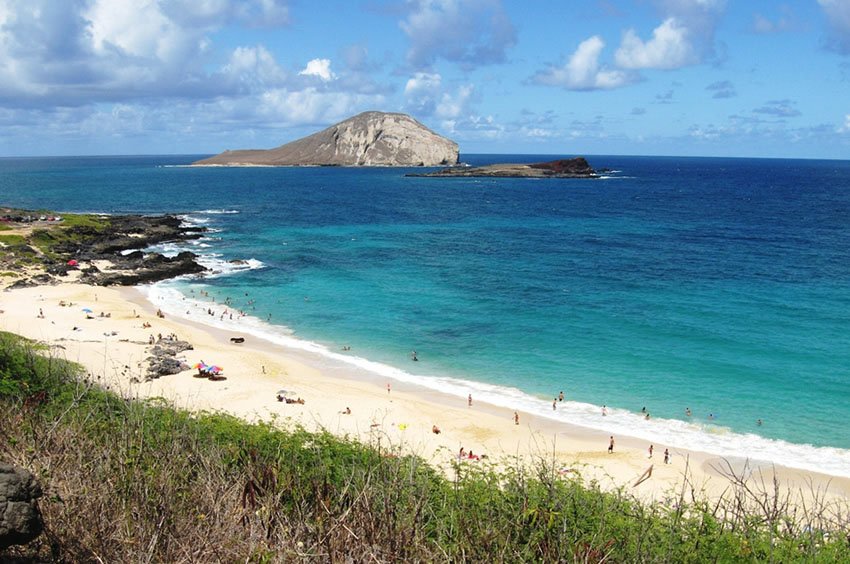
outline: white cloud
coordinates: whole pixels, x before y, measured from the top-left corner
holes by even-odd
[[[844,123],[842,127],[840,127],[838,131],[841,133],[850,133],[850,114],[846,114],[844,119],[845,119]]]
[[[435,73],[427,73],[419,72],[407,80],[404,91],[406,102],[405,106],[407,110],[418,116],[425,117],[435,116],[443,120],[453,120],[469,113],[469,107],[475,88],[471,85],[462,85],[453,93],[444,91],[441,74]]]
[[[156,97],[213,97],[227,92],[234,86],[230,81],[220,81],[222,71],[210,72],[213,34],[225,25],[282,25],[288,19],[288,3],[279,0],[65,0],[0,0],[0,104],[21,106],[79,105],[100,102],[119,102]],[[271,65],[267,64],[254,83],[272,79]]]
[[[445,133],[449,135],[456,136],[462,140],[494,140],[503,138],[506,132],[506,128],[501,124],[491,115],[484,116],[476,115],[470,115],[461,119],[456,119],[442,120],[441,126]]]
[[[697,62],[689,40],[689,31],[675,19],[671,17],[654,29],[652,38],[645,42],[641,40],[633,30],[629,30],[625,33],[621,45],[615,55],[615,61],[621,68],[630,69],[673,69]]]
[[[430,73],[418,72],[406,82],[404,91],[406,96],[417,96],[423,93],[431,94],[439,90],[442,78],[440,74],[436,73]]]
[[[713,45],[716,24],[725,7],[725,0],[656,0],[664,20],[653,30],[651,39],[643,41],[635,30],[631,29],[625,33],[615,56],[616,63],[623,69],[674,69],[700,63],[714,54]]]
[[[382,95],[365,95],[342,92],[324,92],[312,87],[298,91],[290,91],[286,89],[269,90],[259,96],[255,117],[270,119],[274,123],[281,125],[306,124],[325,124],[339,121],[361,111],[380,106],[385,102]]]
[[[114,0],[95,2],[83,16],[90,22],[87,30],[90,35],[94,53],[100,56],[107,56],[116,52],[130,57],[153,58],[165,62],[169,62],[187,48],[197,44],[203,33],[193,33],[177,25],[163,14],[158,3],[154,0]]]
[[[755,33],[762,34],[769,34],[793,31],[801,29],[800,19],[793,11],[789,5],[782,5],[778,7],[780,14],[774,18],[758,13],[754,14],[752,28]]]
[[[406,109],[412,113],[419,116],[432,116],[436,108],[436,100],[441,90],[442,84],[442,78],[440,74],[419,72],[414,74],[406,83],[404,91],[406,102]]]
[[[335,78],[334,73],[330,70],[331,62],[329,59],[320,59],[316,58],[309,61],[304,69],[299,72],[299,75],[310,76],[314,76],[319,78],[323,81],[329,81]]]
[[[617,88],[628,84],[633,81],[633,77],[620,70],[610,70],[600,66],[599,57],[605,45],[604,41],[598,36],[592,36],[581,43],[564,66],[560,67],[552,67],[535,75],[532,80],[540,84],[560,86],[573,90],[592,90]]]
[[[408,3],[413,7],[407,18],[399,24],[411,42],[407,56],[408,60],[414,67],[421,68],[429,66],[439,58],[471,67],[506,61],[506,50],[516,45],[516,30],[505,12],[499,0],[413,0]]]
[[[844,55],[850,55],[850,3],[846,0],[817,0],[828,18],[831,32],[827,45],[830,49]]]
[[[781,119],[801,116],[801,112],[796,107],[796,102],[788,99],[784,99],[782,100],[772,100],[757,108],[753,109],[754,113],[762,114],[772,116]]]
[[[220,74],[230,83],[242,89],[253,90],[257,88],[270,87],[281,84],[285,80],[286,76],[284,72],[279,66],[271,53],[264,46],[254,47],[237,47],[232,53],[228,62],[222,69]]]
[[[443,119],[454,119],[464,115],[467,111],[467,106],[470,100],[474,90],[473,85],[465,85],[460,87],[455,94],[445,93],[441,96],[440,101],[437,106],[435,112],[436,117]]]
[[[229,23],[236,22],[255,27],[279,27],[289,23],[289,15],[288,0],[168,0],[162,3],[162,9],[172,19],[179,22],[183,25],[196,26],[221,26]]]

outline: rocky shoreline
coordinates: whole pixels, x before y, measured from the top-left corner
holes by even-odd
[[[527,164],[518,164],[508,163],[474,167],[455,166],[428,173],[410,173],[405,176],[414,177],[486,177],[509,178],[598,178],[598,174],[582,156],[569,159],[562,159],[546,162]]]
[[[183,252],[174,257],[141,250],[157,244],[186,241],[202,237],[207,228],[186,226],[179,217],[172,215],[155,216],[133,215],[80,215],[50,216],[50,221],[29,219],[32,213],[6,209],[0,224],[0,271],[6,276],[19,278],[6,289],[44,284],[56,283],[74,273],[80,283],[102,286],[118,285],[127,286],[155,282],[183,275],[201,273],[207,269],[196,261],[195,253]]]

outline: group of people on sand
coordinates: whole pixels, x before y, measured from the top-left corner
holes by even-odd
[[[670,464],[672,456],[668,448],[665,448],[664,453],[664,464]],[[648,448],[648,458],[652,459],[654,450],[654,445],[650,444]]]

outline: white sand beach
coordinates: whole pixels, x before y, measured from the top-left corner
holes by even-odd
[[[654,455],[648,458],[648,441],[616,435],[613,453],[608,453],[609,435],[601,431],[561,424],[521,412],[516,425],[513,411],[474,400],[470,407],[465,398],[442,394],[405,383],[357,377],[321,369],[322,361],[305,351],[289,349],[249,336],[240,344],[232,343],[229,338],[240,336],[197,323],[156,315],[156,310],[137,289],[93,287],[71,282],[53,286],[32,287],[0,292],[0,329],[49,344],[53,355],[82,364],[93,379],[129,398],[164,397],[177,407],[192,410],[221,410],[250,421],[271,420],[284,427],[296,424],[348,436],[400,452],[413,453],[449,472],[461,448],[487,458],[463,462],[467,464],[505,463],[519,458],[530,463],[543,456],[566,476],[580,476],[609,488],[622,487],[640,499],[657,502],[672,499],[692,487],[712,498],[720,495],[729,488],[729,481],[716,471],[727,463],[711,455],[654,443]],[[223,366],[225,379],[217,381],[197,377],[194,369],[148,381],[146,373],[150,337],[173,335],[195,347],[179,356],[190,366],[200,361]],[[776,474],[783,486],[807,498],[816,495],[837,502],[850,501],[850,479],[756,463],[768,481]],[[277,401],[278,391],[287,389],[289,397],[304,399],[303,405]],[[663,464],[665,447],[671,451],[671,464]],[[744,461],[729,461],[738,468]]]

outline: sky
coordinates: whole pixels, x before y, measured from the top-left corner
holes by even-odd
[[[403,112],[460,144],[461,153],[596,154],[850,159],[850,0],[341,0],[0,0],[0,156],[155,154],[213,154],[227,149],[276,147],[367,110]]]

